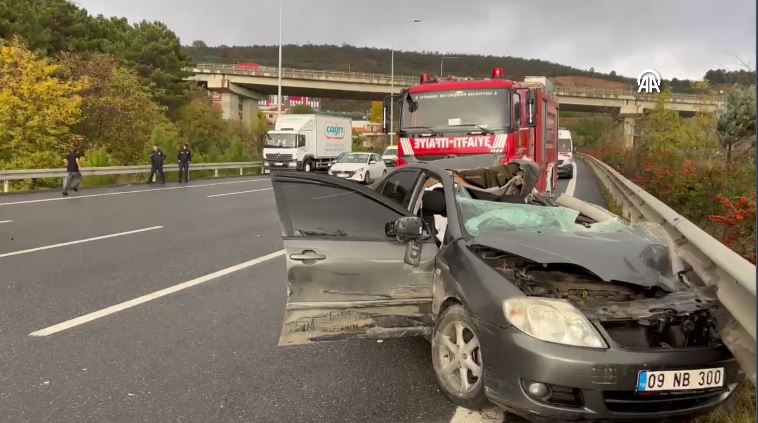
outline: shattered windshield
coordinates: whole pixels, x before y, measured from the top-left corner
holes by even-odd
[[[550,233],[589,233],[616,232],[627,228],[627,224],[617,218],[588,225],[577,224],[576,220],[579,215],[578,211],[565,207],[545,207],[526,204],[507,203],[472,199],[464,189],[458,189],[457,200],[460,208],[463,225],[468,233],[474,236],[486,233],[508,231]]]

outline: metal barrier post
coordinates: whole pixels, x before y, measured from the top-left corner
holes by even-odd
[[[214,170],[214,177],[218,177],[218,168],[217,168],[215,169]]]
[[[3,183],[3,192],[5,193],[9,192],[9,180],[7,179],[5,179]]]
[[[242,176],[243,176],[243,169],[241,166],[239,169],[239,175]]]

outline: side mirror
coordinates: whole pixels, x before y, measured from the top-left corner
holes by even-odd
[[[405,242],[415,240],[425,239],[429,237],[430,233],[424,221],[420,217],[414,216],[402,217],[393,222],[388,222],[385,226],[385,232],[388,237],[394,237],[401,242]]]
[[[373,160],[369,160],[368,164],[370,165],[371,164],[375,164],[376,162],[376,160],[371,159]]]
[[[528,89],[528,97],[527,101],[528,107],[528,116],[527,123],[529,127],[536,127],[537,118],[536,116],[537,112],[536,110],[537,98],[537,94],[535,89]]]

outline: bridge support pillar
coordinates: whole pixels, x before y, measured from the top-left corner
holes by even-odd
[[[213,102],[216,108],[221,109],[223,119],[240,121],[247,125],[252,125],[257,117],[258,107],[258,101],[264,99],[264,95],[259,93],[232,83],[228,81],[222,81],[217,84],[208,84],[207,89],[213,92]]]
[[[634,147],[635,127],[635,118],[633,117],[627,116],[623,118],[623,130],[624,146],[626,149],[630,149]]]

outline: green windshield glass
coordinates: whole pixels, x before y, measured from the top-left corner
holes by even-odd
[[[575,223],[580,212],[566,207],[546,207],[534,205],[506,203],[472,199],[460,194],[457,198],[460,207],[462,219],[467,232],[474,236],[490,232],[514,231],[523,232],[559,233],[575,233],[582,232],[586,233],[617,232],[627,227],[626,223],[617,218],[595,223],[587,226]]]

